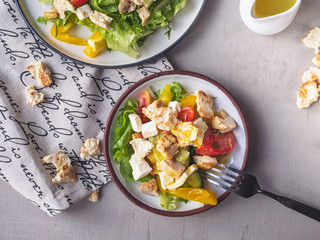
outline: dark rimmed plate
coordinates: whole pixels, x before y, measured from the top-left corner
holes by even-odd
[[[237,121],[237,126],[234,132],[236,139],[236,145],[231,155],[229,163],[240,169],[244,169],[247,161],[249,146],[249,137],[247,125],[245,118],[241,110],[236,101],[228,91],[221,85],[217,82],[207,77],[200,74],[186,71],[166,71],[168,72],[157,73],[143,79],[135,84],[130,88],[121,96],[112,110],[107,121],[104,139],[104,153],[109,171],[115,183],[122,193],[132,202],[138,206],[146,210],[156,214],[175,217],[186,216],[196,214],[207,210],[213,207],[212,205],[201,206],[197,203],[190,201],[186,204],[182,204],[176,211],[166,211],[161,208],[159,202],[159,197],[148,196],[139,192],[139,183],[126,181],[121,175],[119,170],[119,166],[114,162],[112,154],[113,138],[116,126],[116,122],[118,110],[122,108],[128,99],[137,99],[140,93],[145,90],[150,90],[150,85],[155,89],[162,89],[167,83],[180,82],[187,92],[194,92],[197,90],[202,90],[216,97],[215,104],[217,109],[224,109]],[[205,183],[205,188],[215,191],[218,198],[218,205],[230,194],[224,190],[209,184]]]
[[[140,49],[140,56],[136,59],[131,58],[123,53],[115,51],[110,52],[106,51],[93,58],[89,58],[82,52],[85,47],[68,44],[57,40],[50,36],[50,29],[52,24],[48,24],[48,26],[36,22],[37,16],[42,16],[44,11],[49,11],[51,4],[41,4],[37,1],[29,1],[17,0],[16,2],[19,9],[27,24],[39,38],[43,41],[54,51],[65,57],[78,62],[95,67],[102,68],[117,68],[126,67],[139,64],[149,60],[167,51],[185,37],[197,20],[205,4],[206,0],[188,0],[187,6],[179,12],[177,16],[172,20],[171,24],[172,28],[170,39],[165,34],[166,29],[162,28],[155,33],[148,37],[144,44]],[[76,36],[80,36],[86,40],[92,33],[85,27],[78,27],[74,33]]]

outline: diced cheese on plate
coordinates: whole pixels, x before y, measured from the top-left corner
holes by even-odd
[[[142,134],[144,138],[149,138],[157,135],[158,134],[158,130],[154,122],[152,121],[142,124],[141,131],[142,129]]]
[[[133,131],[137,132],[141,132],[142,130],[142,122],[139,116],[140,115],[134,114],[129,114],[129,117],[128,115]]]
[[[135,154],[133,154],[129,162],[131,166],[133,171],[132,172],[135,181],[136,180],[137,180],[148,175],[152,170],[152,169],[149,165],[145,160],[140,158]]]

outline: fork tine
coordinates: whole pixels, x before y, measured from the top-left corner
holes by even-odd
[[[234,183],[235,178],[233,178],[229,177],[234,181],[231,181],[228,179],[222,176],[218,176],[209,170],[209,171],[206,172],[206,174],[208,174],[210,176],[214,177],[218,179],[221,179],[225,182],[231,185]],[[216,169],[211,169],[214,170]]]
[[[230,166],[225,165],[220,163],[217,164],[217,165],[226,169],[232,172],[237,173],[242,175],[244,173],[242,171],[234,168]]]
[[[233,174],[235,175],[230,174],[223,170],[221,170],[217,168],[212,168],[208,171],[214,171],[220,173],[221,175],[225,175],[232,179],[233,181],[236,177],[237,179],[238,174],[234,173]]]
[[[217,186],[217,187],[221,187],[228,191],[232,191],[233,189],[231,187],[227,186],[220,181],[219,181],[220,179],[213,175],[209,175],[209,178],[208,175],[205,174],[208,172],[202,172],[200,173],[203,178],[209,182]],[[213,178],[215,179],[212,179]]]

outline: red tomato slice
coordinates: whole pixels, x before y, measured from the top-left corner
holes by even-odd
[[[151,121],[150,119],[145,116],[142,112],[142,108],[146,107],[152,103],[152,96],[150,92],[148,91],[144,91],[139,95],[138,102],[138,106],[137,113],[141,119],[142,123],[145,123]]]
[[[139,138],[143,138],[143,135],[139,133],[133,133],[131,136],[132,141],[133,140]]]
[[[79,6],[84,3],[88,1],[89,0],[70,0],[70,3],[74,6],[76,7]]]
[[[180,121],[187,122],[193,121],[195,112],[194,112],[193,108],[188,106],[189,107],[183,107],[179,113],[178,116],[178,118]]]
[[[221,135],[219,135],[215,133],[214,132],[212,136],[211,129],[213,133],[212,128],[209,128],[205,135],[204,138],[203,143],[196,151],[197,154],[202,155],[215,156],[224,154],[229,152],[233,150],[235,146],[235,138],[233,133],[231,132],[225,133]],[[210,129],[210,131],[207,135],[207,133]]]

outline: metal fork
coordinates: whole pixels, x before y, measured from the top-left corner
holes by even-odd
[[[200,172],[203,178],[209,182],[230,192],[235,193],[245,198],[249,198],[258,193],[265,195],[272,198],[276,200],[285,206],[320,222],[320,210],[314,208],[289,198],[277,195],[268,191],[261,189],[255,176],[229,166],[219,163],[216,165],[224,169],[222,170],[216,167],[208,171],[204,171]]]

